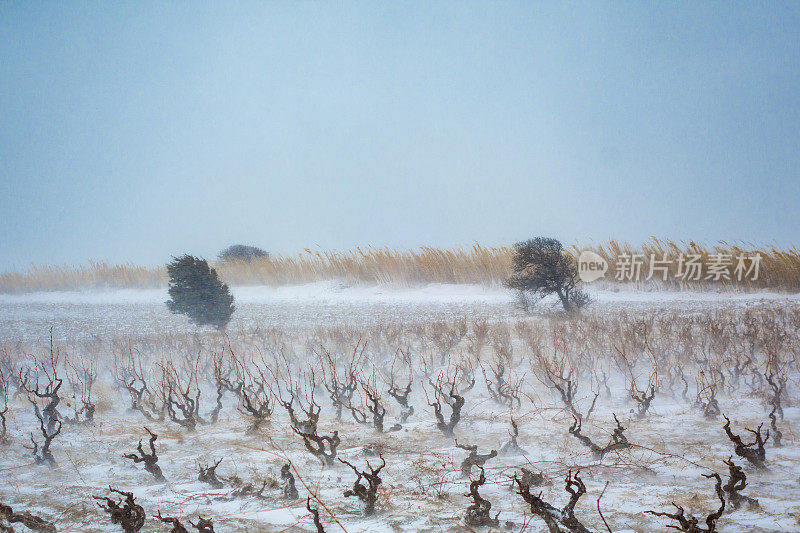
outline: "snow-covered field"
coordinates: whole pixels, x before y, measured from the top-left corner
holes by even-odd
[[[529,490],[560,510],[570,500],[563,483],[568,472],[578,470],[587,490],[575,506],[575,516],[591,531],[608,531],[597,510],[597,499],[611,531],[664,531],[670,520],[644,513],[649,510],[674,512],[672,501],[704,521],[719,505],[710,471],[728,481],[728,457],[744,468],[748,484],[741,494],[758,499],[758,506],[734,509],[730,498],[717,526],[719,531],[800,531],[800,454],[797,407],[800,306],[797,296],[764,293],[750,294],[595,290],[592,305],[580,318],[564,319],[548,301],[532,316],[518,309],[514,294],[499,288],[439,285],[410,289],[353,287],[327,282],[299,287],[235,287],[237,311],[226,334],[194,327],[165,309],[166,290],[0,295],[0,365],[8,382],[7,442],[1,447],[0,502],[54,522],[59,531],[118,531],[91,497],[109,494],[108,486],[132,492],[149,517],[142,531],[170,531],[153,517],[156,512],[194,522],[200,514],[212,518],[216,531],[316,531],[305,503],[309,495],[327,531],[467,531],[488,529],[465,523],[470,478],[460,471],[468,452],[454,444],[478,446],[478,453],[501,452],[484,463],[486,482],[479,489],[499,521],[494,530],[547,531],[545,523],[511,486],[524,469],[542,475]],[[337,456],[362,469],[385,462],[374,515],[366,517],[357,497],[343,497],[357,476],[340,461],[325,467],[306,448],[279,399],[290,401],[296,415],[302,422],[304,409],[317,404],[321,410],[313,432],[340,437]],[[49,346],[51,326],[56,350],[62,429],[51,444],[55,467],[33,464],[30,434],[42,446],[42,431],[19,376],[32,385],[37,360],[42,391],[53,368]],[[783,418],[775,417],[783,442],[766,441],[766,468],[759,470],[737,455],[723,428],[725,421],[708,403],[713,398],[747,444],[753,437],[745,428],[769,427],[774,393],[766,378],[785,384],[781,395]],[[269,403],[271,413],[255,432],[240,393],[224,390],[216,422],[212,422],[220,377]],[[196,430],[188,430],[160,407],[184,390],[200,396]],[[147,427],[159,436],[155,444],[164,483],[121,455],[134,452],[140,439],[147,450]],[[618,417],[628,443],[600,456],[569,432],[577,413],[583,418],[581,433],[602,448],[609,443]],[[465,402],[451,437],[437,427],[433,405],[438,399],[445,423],[450,419],[451,388]],[[87,398],[85,370],[96,373],[90,396],[96,408],[92,423],[69,422]],[[352,368],[355,388],[339,419],[329,389],[347,383]],[[403,408],[388,392],[392,382],[401,389],[411,380],[410,415],[402,422]],[[644,393],[651,378],[655,394],[645,413],[631,396],[631,378]],[[198,467],[219,460],[219,489],[198,479]],[[285,497],[282,465],[290,463],[300,498]],[[140,410],[133,410],[127,381],[147,384]],[[386,411],[381,433],[368,409],[370,391]],[[576,390],[570,408],[553,384],[564,386],[567,379]],[[518,449],[508,448],[513,419],[518,428]]]

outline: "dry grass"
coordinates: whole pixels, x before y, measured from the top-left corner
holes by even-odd
[[[426,247],[414,250],[399,251],[387,248],[356,249],[344,252],[314,252],[310,250],[295,256],[273,256],[268,259],[246,262],[214,263],[222,278],[232,286],[300,284],[332,279],[341,279],[351,283],[374,283],[404,286],[423,283],[445,283],[499,285],[509,276],[513,247],[484,247],[476,244],[471,248],[442,249]],[[682,243],[654,238],[638,247],[614,241],[591,247],[571,246],[570,251],[576,254],[583,249],[593,249],[609,262],[609,272],[605,279],[613,283],[617,256],[622,253],[640,253],[644,255],[642,269],[643,277],[648,273],[650,255],[676,259],[679,253],[701,255],[703,263],[708,263],[710,254],[723,253],[731,256],[761,254],[762,258],[759,279],[753,282],[720,281],[716,285],[749,289],[797,290],[800,286],[800,251],[796,248],[780,249],[773,247],[732,245],[722,242],[710,247],[693,242]],[[102,262],[91,262],[85,266],[33,266],[25,272],[0,274],[0,293],[101,288],[149,288],[164,287],[167,281],[165,267],[144,267],[131,264],[113,265]],[[675,276],[678,266],[676,262],[671,265],[667,282],[657,281],[658,285],[692,287],[702,287],[700,282],[682,282]]]
[[[80,289],[89,288],[149,288],[165,286],[167,282],[166,269],[162,267],[153,268],[128,264],[113,265],[103,262],[90,261],[88,265],[73,266],[69,265],[33,265],[26,271],[0,274],[0,292],[5,293]]]
[[[614,280],[617,263],[616,258],[624,254],[638,253],[643,255],[642,276],[646,276],[649,271],[651,255],[658,261],[664,259],[674,261],[669,265],[667,280],[658,279],[657,284],[684,288],[698,287],[707,289],[710,285],[691,281],[682,281],[678,275],[678,258],[680,254],[701,256],[700,262],[704,265],[711,263],[711,254],[723,254],[731,256],[734,265],[738,256],[761,255],[761,261],[758,279],[750,282],[745,275],[743,282],[734,279],[733,270],[735,266],[730,267],[731,281],[720,280],[712,285],[734,286],[746,289],[767,289],[792,291],[800,289],[800,251],[794,246],[784,249],[768,246],[746,245],[735,245],[724,242],[709,246],[691,241],[687,243],[677,243],[671,240],[652,237],[649,241],[636,248],[627,243],[621,243],[613,240],[604,245],[581,248],[575,246],[572,250],[576,255],[583,249],[591,249],[605,258],[609,265],[609,274],[605,279]]]

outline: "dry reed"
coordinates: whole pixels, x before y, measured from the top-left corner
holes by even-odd
[[[350,283],[383,284],[402,286],[429,283],[500,285],[509,277],[513,247],[484,247],[477,244],[469,248],[440,249],[430,247],[401,251],[385,248],[356,249],[344,252],[323,252],[307,250],[295,256],[275,256],[250,262],[239,261],[214,263],[222,279],[234,286],[259,285],[290,285],[337,279]],[[713,283],[713,287],[792,291],[800,289],[800,251],[795,247],[780,249],[774,247],[733,245],[722,242],[710,247],[693,242],[683,243],[653,238],[637,248],[613,240],[603,245],[569,248],[570,252],[576,255],[583,249],[592,249],[610,264],[605,279],[607,283],[619,283],[615,278],[618,255],[626,253],[642,253],[642,281],[649,271],[651,253],[656,259],[671,258],[667,282],[657,278],[647,284],[658,287],[707,288],[711,282],[682,281],[677,275],[677,258],[680,253],[700,255],[703,264],[708,264],[711,254],[727,254],[735,258],[740,255],[761,255],[759,278],[754,281],[721,280]],[[103,262],[91,262],[85,266],[33,266],[26,271],[0,274],[0,293],[109,288],[158,288],[166,286],[167,279],[164,267],[147,267],[130,264],[113,265]]]

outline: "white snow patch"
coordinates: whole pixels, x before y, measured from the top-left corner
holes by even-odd
[[[342,282],[333,280],[301,285],[279,286],[252,286],[232,287],[232,292],[237,301],[243,303],[288,303],[292,302],[349,303],[478,303],[499,304],[512,303],[515,299],[515,293],[502,287],[464,284],[430,284],[409,288],[380,285],[348,285]],[[652,291],[626,287],[618,289],[595,289],[590,286],[587,291],[595,302],[602,303],[638,302],[689,303],[717,302],[800,301],[800,294],[765,292],[742,293],[736,292]],[[164,302],[169,299],[167,289],[114,289],[101,290],[36,292],[21,294],[0,294],[0,304],[148,304]]]

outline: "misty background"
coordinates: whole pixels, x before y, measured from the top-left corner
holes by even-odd
[[[800,3],[485,3],[389,4],[377,3],[49,3],[3,2],[0,13],[0,272],[25,268],[31,263],[84,263],[91,259],[157,265],[182,252],[212,257],[229,243],[244,242],[278,253],[388,245],[398,247],[506,244],[538,234],[583,243],[614,238],[637,243],[653,235],[676,239],[747,241],[796,245],[800,194]]]

